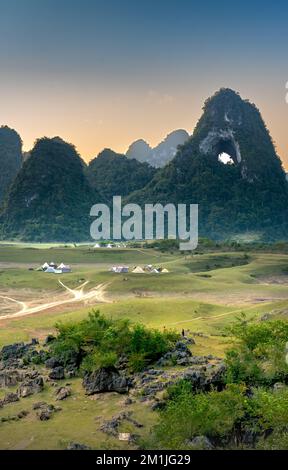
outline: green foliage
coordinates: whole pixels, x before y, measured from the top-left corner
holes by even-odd
[[[96,191],[91,189],[84,174],[85,163],[81,159],[73,146],[56,137],[52,139],[45,138],[38,140],[11,187],[0,218],[0,237],[6,239],[21,239],[27,241],[64,241],[62,242],[85,240],[89,240],[90,214],[91,206],[102,199]]]
[[[280,320],[276,321],[256,323],[248,323],[242,318],[232,327],[231,332],[236,339],[237,343],[235,347],[226,352],[226,362],[228,367],[227,374],[227,379],[228,383],[234,382],[239,383],[243,382],[254,385],[259,384],[267,385],[272,384],[278,381],[288,381],[288,366],[286,362],[286,357],[285,346],[288,339],[288,323]]]
[[[98,311],[94,311],[89,314],[88,318],[78,323],[63,324],[59,322],[56,326],[58,333],[56,340],[50,346],[51,353],[65,362],[69,362],[71,358],[76,356],[78,361],[81,362],[81,370],[86,371],[95,370],[102,367],[110,367],[114,366],[119,358],[123,356],[127,358],[129,366],[132,371],[140,371],[148,364],[156,360],[163,354],[173,347],[173,346],[180,336],[172,331],[161,332],[157,330],[149,329],[139,324],[132,324],[126,319],[115,320],[103,316]]]
[[[6,126],[0,126],[0,165],[1,169],[0,174],[0,204],[10,186],[14,180],[17,174],[21,167],[22,163],[22,142],[20,137],[16,131]]]
[[[101,368],[113,368],[115,365],[117,361],[117,354],[113,351],[103,352],[97,351],[91,353],[84,357],[83,361],[81,365],[81,369],[86,372],[91,372],[97,370]]]
[[[152,179],[156,172],[155,169],[146,163],[140,162],[134,159],[128,159],[125,155],[118,154],[109,149],[105,149],[94,159],[90,163],[86,172],[90,183],[92,187],[97,189],[100,193],[104,195],[107,200],[112,202],[113,196],[126,196],[136,190],[143,188]]]
[[[189,385],[183,383],[173,390],[167,405],[164,411],[160,413],[160,423],[156,425],[152,439],[152,447],[168,449],[176,449],[189,448],[189,442],[194,436],[204,435],[210,438],[223,438],[232,431],[236,422],[244,417],[249,412],[251,412],[249,402],[245,394],[245,387],[238,385],[230,385],[227,389],[222,392],[213,391],[206,394],[202,393],[193,395],[189,389]]]

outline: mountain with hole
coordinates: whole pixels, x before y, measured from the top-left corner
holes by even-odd
[[[129,200],[139,204],[150,203],[182,203],[199,205],[199,230],[201,235],[217,238],[224,238],[242,233],[254,232],[257,236],[267,239],[280,238],[287,234],[288,186],[280,159],[277,155],[272,139],[257,107],[247,100],[243,100],[238,93],[230,89],[221,89],[205,102],[202,115],[196,126],[193,135],[179,149],[174,159],[158,172],[149,184],[142,190],[130,195]]]

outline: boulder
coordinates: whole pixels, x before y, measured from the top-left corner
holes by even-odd
[[[71,394],[71,388],[67,386],[63,387],[61,387],[56,390],[56,400],[58,401],[63,400],[70,396]]]
[[[20,385],[17,392],[19,397],[25,397],[38,393],[42,391],[44,387],[44,381],[42,376],[38,376],[34,379],[26,380],[22,383]]]
[[[191,441],[190,440],[188,445],[200,450],[212,450],[213,448],[213,446],[209,439],[205,436],[196,436]]]
[[[17,370],[2,370],[4,371],[0,371],[0,388],[3,388],[17,385],[17,383],[21,381],[23,377],[23,375]]]
[[[104,421],[100,428],[101,431],[109,435],[115,436],[115,437],[119,434],[119,429],[118,429],[120,425],[123,421],[127,421],[132,424],[136,427],[142,429],[143,425],[132,418],[132,412],[130,411],[128,412],[124,411],[126,412],[122,412],[117,415],[113,416],[111,420]]]
[[[87,373],[84,377],[83,382],[83,386],[85,389],[87,395],[91,395],[97,393],[108,392],[127,393],[131,384],[131,382],[125,376],[120,374],[115,368],[102,368],[97,371],[91,373]]]
[[[91,448],[90,447],[83,444],[74,442],[70,442],[67,447],[67,450],[91,450]]]
[[[56,366],[58,367],[53,368],[49,375],[49,378],[53,380],[61,380],[65,378],[64,367],[60,366]]]
[[[46,402],[42,402],[38,409],[37,413],[37,417],[38,417],[40,421],[46,421],[50,419],[52,415],[55,410],[55,407],[51,404],[47,404]]]
[[[19,398],[17,394],[15,393],[8,393],[4,396],[3,403],[6,404],[7,404],[19,401]]]
[[[45,364],[46,368],[53,369],[59,366],[62,366],[61,362],[55,357],[49,357],[45,362]]]

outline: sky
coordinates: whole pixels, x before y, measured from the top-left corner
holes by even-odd
[[[83,158],[88,161],[106,147],[124,153],[133,141],[142,138],[152,145],[157,145],[171,130],[183,128],[191,134],[201,114],[203,101],[221,87],[229,87],[239,92],[243,98],[249,99],[258,106],[275,142],[279,155],[288,169],[287,133],[288,103],[285,98],[288,93],[288,1],[271,2],[244,0],[237,2],[225,1],[163,0],[0,0],[0,122],[16,129],[22,137],[25,150],[30,150],[37,138],[59,136],[75,145]]]

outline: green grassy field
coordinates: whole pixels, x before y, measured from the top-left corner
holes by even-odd
[[[84,319],[93,307],[108,316],[129,318],[133,322],[140,322],[150,327],[175,329],[180,332],[183,328],[192,332],[203,332],[204,336],[196,337],[196,344],[192,349],[194,354],[211,354],[223,357],[226,348],[233,342],[227,329],[243,311],[249,318],[258,321],[266,313],[285,319],[288,311],[288,255],[265,253],[209,253],[191,256],[175,253],[163,253],[150,249],[109,249],[91,250],[88,246],[70,247],[34,247],[16,245],[6,246],[2,244],[0,248],[0,292],[37,304],[37,298],[62,295],[63,289],[59,284],[57,275],[27,270],[30,266],[35,268],[46,261],[70,263],[74,272],[60,277],[67,286],[74,289],[82,283],[88,281],[87,290],[101,283],[107,284],[105,294],[109,303],[76,304],[45,310],[36,314],[2,320],[0,298],[0,346],[18,341],[29,341],[33,336],[42,339],[49,333],[54,331],[55,323],[59,321],[69,322]],[[31,411],[25,420],[0,423],[0,447],[5,449],[22,448],[65,448],[68,441],[82,442],[95,448],[122,448],[128,445],[99,432],[99,422],[122,410],[123,397],[112,394],[102,394],[95,400],[91,400],[84,395],[80,379],[72,379],[73,395],[63,403],[63,410],[46,423],[40,422],[31,410],[32,402],[43,400],[51,401],[51,387],[35,397],[25,399],[0,409],[0,416],[7,416],[23,409]],[[114,264],[140,265],[151,264],[165,267],[170,271],[166,274],[113,274],[108,269]],[[144,438],[157,417],[146,405],[136,402],[131,408],[136,418],[145,424],[141,432]]]

